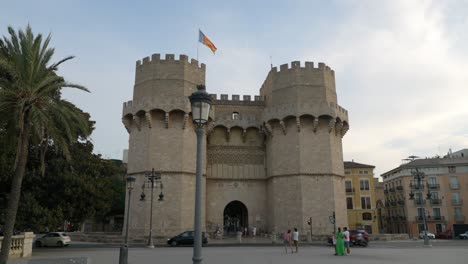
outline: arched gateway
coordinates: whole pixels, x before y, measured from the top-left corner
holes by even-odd
[[[244,227],[248,227],[248,211],[246,206],[241,202],[236,200],[229,203],[226,206],[223,213],[224,225],[224,231],[225,235],[234,235],[238,231],[243,231]]]

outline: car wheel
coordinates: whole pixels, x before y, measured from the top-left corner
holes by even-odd
[[[63,247],[64,245],[62,241],[58,241],[57,244],[58,247]]]
[[[36,241],[36,244],[35,242],[36,247],[42,247],[42,243],[40,241]]]
[[[177,242],[176,241],[172,241],[171,244],[171,246],[177,246]]]

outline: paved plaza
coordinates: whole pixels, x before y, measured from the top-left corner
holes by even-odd
[[[352,248],[351,256],[334,256],[331,247],[322,245],[318,246],[302,246],[298,254],[286,254],[281,246],[209,247],[203,248],[204,264],[211,264],[251,264],[316,263],[320,264],[345,262],[349,264],[359,263],[380,264],[394,264],[401,263],[414,264],[418,263],[433,264],[466,263],[468,256],[468,241],[449,241],[435,242],[433,248],[423,248],[420,241],[409,241],[405,242],[375,242],[367,248]],[[39,263],[60,263],[59,259],[68,258],[88,258],[88,263],[101,264],[118,264],[119,249],[116,244],[112,246],[72,245],[68,248],[48,248],[34,249],[32,261],[44,260]],[[151,249],[139,247],[129,249],[129,264],[168,264],[191,263],[192,247],[181,247],[171,248],[167,247]],[[9,263],[21,264],[28,263],[28,260],[14,260]],[[46,259],[53,259],[49,262],[45,262]]]

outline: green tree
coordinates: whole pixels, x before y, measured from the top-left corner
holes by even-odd
[[[21,30],[17,33],[12,27],[8,27],[9,37],[5,36],[0,41],[0,114],[5,116],[5,132],[15,134],[15,159],[11,167],[13,174],[5,219],[4,234],[0,256],[0,264],[6,264],[8,255],[21,193],[21,187],[27,163],[30,143],[40,145],[44,142],[53,141],[61,150],[65,156],[69,158],[68,142],[73,141],[77,135],[89,135],[87,120],[81,111],[77,111],[73,105],[62,99],[60,93],[63,88],[75,88],[86,91],[84,87],[66,82],[63,78],[57,75],[58,66],[74,57],[67,57],[55,63],[50,63],[55,49],[49,48],[50,34],[44,41],[41,34],[35,36],[28,24],[25,31]]]

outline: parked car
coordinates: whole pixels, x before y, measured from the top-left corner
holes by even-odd
[[[349,230],[350,234],[350,241],[352,245],[355,244],[356,244],[358,234],[359,235],[361,235],[364,240],[368,243],[370,239],[370,237],[368,233],[364,230]],[[333,243],[332,236],[329,236],[328,238],[328,242],[331,246]]]
[[[35,243],[36,247],[49,246],[56,246],[61,247],[70,245],[71,241],[70,237],[65,233],[63,232],[51,232],[46,234],[42,237],[37,239]]]
[[[193,245],[194,243],[194,231],[186,231],[176,236],[169,239],[168,238],[167,244],[171,245],[169,246],[188,245]],[[202,232],[202,244],[205,245],[209,242],[208,241],[206,237],[204,232]]]
[[[462,239],[468,239],[468,231],[464,231],[466,232],[464,233],[459,234],[459,238]]]
[[[436,233],[435,236],[438,239],[451,239],[453,238],[451,232],[438,232],[440,233]]]
[[[436,238],[435,234],[431,233],[432,232],[427,232],[427,237],[430,239],[434,239]],[[422,239],[424,238],[424,235],[425,231],[422,231],[421,233],[420,231],[419,238]]]

